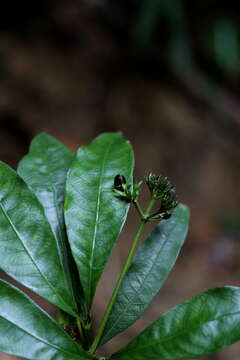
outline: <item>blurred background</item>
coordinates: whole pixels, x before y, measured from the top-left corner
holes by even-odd
[[[136,153],[136,179],[140,180],[150,171],[167,175],[176,186],[179,198],[191,207],[191,223],[189,236],[175,268],[172,272],[160,294],[139,321],[126,332],[118,336],[100,352],[107,355],[127,342],[162,312],[185,299],[209,288],[224,285],[239,285],[240,267],[240,152],[240,39],[239,4],[231,0],[205,0],[199,1],[177,0],[45,0],[34,2],[9,0],[0,2],[0,159],[15,167],[20,159],[28,150],[30,140],[37,133],[45,131],[61,140],[73,150],[89,142],[101,132],[121,130],[132,142]],[[130,241],[136,229],[136,218],[133,210],[130,215],[126,230],[117,245],[98,289],[94,307],[97,324],[102,315]],[[236,344],[208,359],[215,360],[239,360],[240,345]],[[34,298],[54,316],[56,310],[41,299]],[[147,200],[148,193],[143,191],[143,205]],[[0,354],[0,359],[13,359],[6,355]]]

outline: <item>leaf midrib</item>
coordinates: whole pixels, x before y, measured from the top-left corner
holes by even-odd
[[[46,283],[51,289],[56,296],[65,304],[67,309],[69,309],[69,307],[68,305],[62,297],[63,296],[59,295],[55,288],[52,285],[41,271],[36,262],[32,256],[29,250],[25,245],[23,240],[22,239],[20,234],[13,223],[4,207],[2,203],[2,200],[0,200],[0,207],[4,215],[17,237],[20,241],[23,247],[31,261],[36,268],[39,273]]]
[[[78,354],[70,352],[54,344],[52,344],[47,341],[36,335],[31,333],[22,327],[18,325],[17,325],[11,320],[1,315],[0,314],[0,318],[1,318],[6,321],[10,323],[28,335],[33,338],[55,349],[64,353],[71,355],[78,356]]]
[[[105,151],[102,164],[100,169],[100,173],[98,187],[97,199],[95,215],[95,223],[93,237],[91,252],[90,263],[90,267],[88,283],[88,305],[90,308],[91,299],[92,295],[91,292],[92,278],[93,272],[92,270],[94,258],[94,253],[96,240],[98,225],[99,214],[100,208],[100,202],[101,192],[102,188],[101,188],[103,180],[103,171],[105,167],[106,159],[109,153],[109,151],[114,141],[115,140],[111,140],[108,146]],[[102,143],[101,146],[102,148]]]
[[[159,345],[163,344],[163,343],[178,337],[179,336],[180,336],[195,329],[197,329],[204,325],[209,324],[213,322],[218,321],[223,318],[229,316],[240,315],[240,311],[235,311],[237,312],[229,313],[225,314],[220,316],[216,318],[205,322],[201,322],[195,326],[189,327],[187,329],[170,336],[164,337],[163,341],[161,341],[161,339],[158,341],[156,340],[150,343],[148,340],[148,344],[144,345],[145,346],[136,347],[132,349],[126,349],[128,354],[133,352],[137,350],[138,351],[139,351],[146,348],[151,347],[155,345]],[[119,351],[119,355],[121,354]],[[116,355],[118,355],[117,352]]]

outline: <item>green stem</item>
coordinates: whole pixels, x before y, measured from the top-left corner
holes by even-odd
[[[78,318],[76,318],[76,321],[79,333],[81,339],[83,339],[83,334],[81,320],[78,316]]]
[[[108,319],[114,304],[119,291],[120,287],[128,269],[132,261],[134,255],[137,248],[138,243],[144,229],[145,224],[146,222],[145,218],[147,218],[150,214],[150,212],[156,200],[155,199],[151,199],[149,203],[143,218],[142,217],[141,223],[134,238],[127,258],[122,269],[114,290],[111,298],[108,304],[103,317],[100,324],[97,334],[89,350],[89,354],[94,354],[98,346],[105,328]]]
[[[133,203],[137,211],[140,216],[141,220],[144,220],[145,216],[145,215],[142,210],[140,205],[136,199],[134,202],[133,200]]]
[[[90,345],[89,328],[88,329],[82,319],[78,317],[77,319],[76,317],[76,321],[79,333],[81,345],[82,345],[84,349],[88,349]]]

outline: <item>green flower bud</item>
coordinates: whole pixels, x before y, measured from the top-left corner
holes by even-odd
[[[152,195],[153,199],[160,201],[160,206],[157,212],[151,215],[148,219],[169,219],[171,216],[171,212],[178,204],[176,196],[176,191],[174,187],[170,182],[167,177],[164,177],[160,175],[155,175],[150,173],[149,175],[145,177],[145,181]]]
[[[162,175],[156,175],[151,173],[147,176],[145,176],[145,181],[151,193],[151,194],[155,200],[161,199],[167,195],[165,194],[169,194],[169,196],[171,196],[170,192],[175,191],[174,187],[173,187],[167,177],[163,177]]]

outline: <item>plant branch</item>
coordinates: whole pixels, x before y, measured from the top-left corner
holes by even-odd
[[[146,212],[141,220],[141,222],[136,234],[133,240],[128,256],[122,269],[117,282],[111,298],[108,304],[103,317],[100,324],[97,334],[89,350],[90,354],[91,354],[95,353],[100,341],[106,325],[108,319],[111,312],[117,296],[121,285],[123,280],[132,261],[134,255],[137,248],[138,243],[144,229],[144,227],[146,223],[146,219],[150,214],[152,208],[156,200],[152,198],[147,207]]]
[[[133,203],[137,211],[140,216],[141,220],[144,220],[145,219],[145,215],[144,212],[143,212],[141,207],[137,200],[134,200]]]
[[[82,319],[78,317],[77,319],[76,317],[76,321],[79,333],[81,345],[82,345],[84,349],[88,349],[88,348],[90,345],[89,328],[84,323]]]

